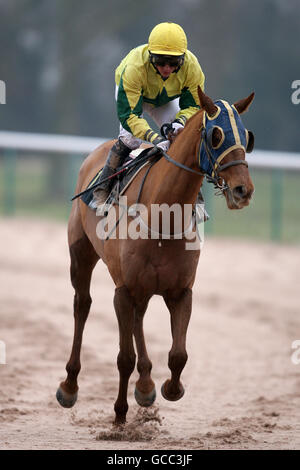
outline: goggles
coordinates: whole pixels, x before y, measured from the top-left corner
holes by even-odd
[[[155,54],[151,54],[150,56],[151,58],[151,62],[156,66],[162,66],[168,65],[171,67],[179,68],[178,67],[182,66],[182,65],[184,61],[184,54],[180,56],[164,55]]]

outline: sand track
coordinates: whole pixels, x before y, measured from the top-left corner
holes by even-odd
[[[17,219],[1,219],[0,224],[0,339],[6,343],[7,365],[0,365],[0,449],[280,449],[300,449],[300,366],[291,363],[291,343],[300,337],[299,287],[300,261],[300,248],[238,241],[207,240],[201,257],[194,292],[193,312],[188,335],[188,362],[182,376],[186,394],[181,401],[174,403],[165,401],[160,394],[160,386],[169,375],[167,363],[171,340],[168,312],[161,298],[156,297],[151,300],[145,321],[145,332],[158,396],[155,405],[147,410],[138,407],[133,396],[136,371],[130,379],[128,423],[122,431],[112,428],[113,405],[117,395],[118,379],[116,360],[118,349],[117,321],[112,306],[113,284],[104,265],[100,262],[95,269],[91,290],[93,303],[85,331],[82,355],[82,369],[79,379],[79,400],[72,410],[64,410],[56,403],[55,394],[59,381],[65,378],[64,368],[70,352],[73,332],[72,302],[73,290],[69,281],[69,263],[65,224]]]

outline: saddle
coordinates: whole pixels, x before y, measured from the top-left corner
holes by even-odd
[[[162,156],[157,154],[153,155],[153,148],[149,148],[145,149],[137,149],[134,153],[138,152],[138,156],[132,159],[131,153],[122,166],[116,169],[116,175],[113,179],[113,186],[106,202],[106,205],[110,206],[118,201],[119,197],[128,187],[137,175],[144,167],[148,165],[150,170],[151,166],[159,160]],[[97,209],[91,205],[93,198],[93,192],[96,186],[101,180],[102,167],[92,179],[85,190],[82,193],[80,197],[83,202],[92,209],[95,210]]]
[[[111,206],[119,201],[119,198],[129,186],[137,175],[144,167],[148,166],[148,168],[141,183],[136,203],[138,203],[143,189],[144,183],[149,172],[153,165],[162,157],[161,153],[153,152],[153,147],[145,149],[138,149],[132,152],[136,155],[135,158],[129,156],[121,167],[117,167],[112,188],[108,197],[105,203],[106,207],[104,215],[106,216]],[[91,209],[97,211],[97,208],[92,205],[94,189],[101,180],[101,173],[103,168],[102,167],[92,179],[85,190],[73,197],[73,199],[80,197],[83,202]],[[196,222],[197,231],[199,235],[199,228],[201,224],[209,219],[209,216],[205,209],[203,197],[200,189],[193,210],[193,217]]]

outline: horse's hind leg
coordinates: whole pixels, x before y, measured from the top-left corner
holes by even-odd
[[[127,395],[129,378],[133,371],[135,366],[135,359],[136,357],[133,344],[134,316],[135,315],[134,310],[135,308],[134,303],[126,287],[124,286],[115,289],[114,304],[119,326],[120,349],[117,360],[117,363],[119,371],[119,393],[114,407],[116,415],[115,422],[117,424],[125,423],[128,409]]]
[[[165,301],[171,315],[171,327],[173,340],[172,347],[169,353],[169,359],[168,364],[171,371],[171,379],[166,381],[162,386],[161,391],[164,398],[171,401],[179,400],[184,394],[184,389],[180,381],[180,376],[188,358],[186,350],[186,334],[191,314],[192,302],[192,293],[191,289],[184,289],[179,292],[169,293],[164,296]]]
[[[77,399],[77,394],[78,390],[77,379],[81,367],[80,360],[80,355],[83,332],[86,320],[88,316],[91,304],[90,289],[90,283],[93,270],[99,258],[85,233],[80,239],[70,246],[71,268],[70,266],[71,280],[72,284],[75,290],[74,303],[74,316],[75,324],[73,344],[71,355],[66,367],[68,375],[65,381],[61,383],[56,395],[58,402],[64,407],[69,408],[73,406]]]
[[[147,407],[153,404],[156,398],[156,394],[155,385],[151,378],[151,374],[152,364],[148,356],[145,343],[143,327],[143,320],[146,309],[147,309],[148,301],[140,305],[135,308],[135,319],[134,334],[138,356],[137,369],[140,375],[139,379],[136,383],[135,392],[135,399],[140,406]]]

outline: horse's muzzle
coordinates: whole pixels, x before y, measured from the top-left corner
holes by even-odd
[[[225,194],[227,202],[229,209],[241,209],[244,207],[249,205],[252,196],[254,191],[254,188],[251,184],[248,188],[246,185],[239,185],[232,188],[234,189],[229,188],[226,192]]]

